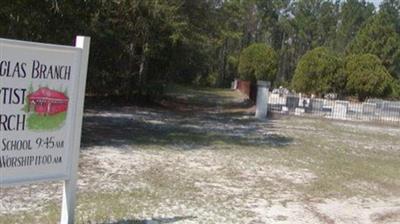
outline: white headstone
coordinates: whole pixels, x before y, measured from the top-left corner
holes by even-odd
[[[332,114],[333,118],[338,119],[346,119],[348,108],[349,102],[347,101],[335,101],[335,106],[334,104]]]
[[[299,108],[299,107],[295,109],[295,115],[300,116],[304,114],[305,112],[305,108]]]
[[[289,113],[289,108],[287,106],[283,106],[282,109],[282,113],[286,114]]]

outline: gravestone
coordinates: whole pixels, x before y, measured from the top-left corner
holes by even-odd
[[[286,97],[282,97],[278,94],[274,93],[270,93],[272,94],[269,94],[269,104],[284,105],[286,105]]]
[[[325,102],[321,99],[311,99],[311,107],[313,111],[322,111],[324,103]]]
[[[333,118],[338,119],[346,119],[349,103],[348,101],[335,101],[335,104],[333,108],[332,113]]]
[[[297,96],[287,96],[286,103],[286,105],[288,109],[293,111],[299,104],[299,97]]]
[[[287,106],[283,106],[282,109],[282,113],[284,114],[288,114],[289,112],[289,108]]]
[[[384,101],[382,104],[381,111],[381,115],[385,117],[389,120],[396,120],[397,117],[397,120],[400,116],[400,105],[398,102],[388,101]]]
[[[301,97],[299,98],[299,102],[298,106],[301,107],[306,108],[310,106],[310,99],[308,98]]]
[[[300,116],[304,114],[305,112],[305,108],[297,107],[295,110],[295,114],[296,116]]]
[[[372,116],[370,115],[375,115],[376,110],[377,106],[376,103],[363,103],[362,106],[362,114],[365,115]]]

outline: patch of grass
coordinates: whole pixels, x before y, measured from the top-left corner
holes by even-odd
[[[226,105],[230,101],[236,97],[240,96],[239,92],[223,89],[203,87],[193,87],[178,85],[170,85],[166,88],[165,95],[172,97],[176,99],[184,99],[187,104],[193,105],[210,107],[215,106],[221,106]]]
[[[27,123],[29,129],[32,130],[52,130],[57,129],[63,126],[64,125],[67,113],[66,112],[62,112],[54,115],[48,116],[43,116],[33,113],[28,116]]]
[[[61,205],[61,203],[58,204],[53,202],[50,202],[43,210],[44,212],[33,211],[25,212],[20,212],[15,214],[9,215],[5,214],[7,215],[0,216],[0,224],[4,224],[19,223],[23,224],[28,223],[32,223],[51,224],[58,223],[60,219]],[[38,214],[39,213],[42,215],[38,216]]]
[[[296,144],[285,147],[277,151],[271,151],[276,155],[271,155],[278,158],[274,163],[283,164],[295,170],[304,168],[313,172],[318,177],[304,186],[298,186],[297,190],[303,192],[310,197],[321,197],[325,198],[334,197],[343,198],[357,196],[371,196],[380,198],[395,195],[400,195],[400,177],[399,173],[400,167],[400,152],[380,150],[376,151],[359,147],[364,145],[380,149],[382,143],[388,142],[394,145],[399,143],[399,141],[382,134],[373,135],[369,132],[351,130],[338,126],[336,122],[322,120],[296,119],[289,119],[284,121],[286,125],[290,125],[306,127],[311,131],[293,131],[288,135],[293,137]]]
[[[392,211],[386,212],[379,214],[374,214],[371,219],[377,223],[395,223],[400,220],[400,210],[396,210],[398,211]]]

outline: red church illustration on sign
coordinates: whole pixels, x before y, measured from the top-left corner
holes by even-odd
[[[52,115],[67,111],[69,98],[68,100],[68,98],[64,93],[53,90],[50,89],[46,87],[42,87],[27,96],[29,103],[29,109],[33,105],[36,113],[43,116],[48,115]]]

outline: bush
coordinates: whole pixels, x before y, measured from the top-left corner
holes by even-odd
[[[390,98],[395,99],[400,99],[400,81],[398,80],[394,82],[391,82],[391,91]]]
[[[273,82],[275,80],[278,66],[278,56],[274,50],[270,47],[264,44],[253,44],[248,47],[242,51],[239,60],[238,72],[241,79],[246,80],[252,81],[259,80],[265,80]]]
[[[209,73],[206,80],[207,82],[207,86],[216,87],[218,83],[218,80],[220,76],[218,73],[219,72],[214,71],[210,73]]]
[[[238,72],[239,56],[237,55],[232,54],[227,57],[227,71],[229,78],[229,79],[233,80],[231,79],[238,77]]]
[[[345,85],[345,78],[341,71],[342,63],[340,59],[330,50],[322,47],[318,47],[308,52],[301,57],[297,65],[293,79],[291,84],[293,89],[299,92],[307,93],[311,94],[323,94],[331,92],[337,93],[341,93]]]
[[[193,81],[192,84],[196,86],[209,87],[216,87],[218,84],[218,80],[219,76],[218,72],[214,71],[211,71],[207,76],[199,74],[196,77]]]
[[[344,71],[347,78],[346,90],[351,94],[355,95],[360,99],[358,100],[363,100],[368,97],[379,97],[388,96],[391,92],[391,87],[393,80],[387,69],[383,66],[381,61],[376,55],[368,54],[363,54],[359,55],[352,55],[347,57],[346,63],[344,67]]]

